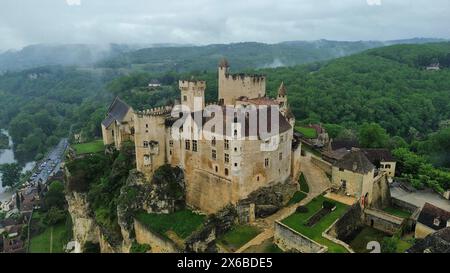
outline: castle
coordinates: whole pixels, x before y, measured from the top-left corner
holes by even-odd
[[[139,111],[134,110],[117,97],[110,106],[107,117],[102,123],[104,145],[115,145],[118,149],[125,140],[135,141],[136,167],[149,181],[156,170],[166,164],[183,169],[186,183],[186,203],[191,207],[207,213],[214,213],[229,204],[235,204],[260,188],[271,186],[281,183],[288,183],[298,178],[300,170],[300,145],[293,145],[293,128],[296,121],[289,108],[286,87],[281,83],[277,97],[273,99],[266,96],[266,78],[262,75],[230,74],[227,60],[221,60],[218,69],[218,102],[206,106],[205,99],[206,82],[195,80],[180,80],[179,84],[181,104]]]

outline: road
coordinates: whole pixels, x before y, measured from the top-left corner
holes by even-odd
[[[60,169],[61,164],[63,160],[64,153],[67,148],[69,144],[67,139],[65,138],[60,141],[58,145],[50,151],[44,159],[39,162],[36,166],[35,171],[32,175],[29,181],[33,186],[36,186],[38,182],[44,183],[45,184],[50,176],[55,172]]]
[[[309,188],[309,192],[306,198],[299,202],[290,206],[283,208],[276,213],[264,219],[258,219],[252,224],[263,230],[261,233],[237,250],[236,253],[241,253],[250,247],[259,245],[274,236],[274,222],[282,220],[295,212],[298,206],[304,205],[310,202],[314,198],[320,195],[328,189],[330,188],[330,182],[325,173],[311,162],[311,156],[308,152],[306,156],[301,158],[301,169],[307,181]]]

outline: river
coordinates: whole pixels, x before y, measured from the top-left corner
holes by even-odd
[[[9,140],[10,148],[5,150],[0,150],[0,165],[3,164],[8,163],[12,163],[16,162],[16,161],[12,147],[13,147],[13,143],[11,138],[6,130],[1,129],[1,132],[6,134],[9,136]],[[2,187],[1,178],[0,176],[0,201],[4,201],[9,199],[12,195],[13,194],[12,192],[8,191]],[[26,163],[23,169],[23,173],[34,168],[35,162],[28,162],[30,163]]]

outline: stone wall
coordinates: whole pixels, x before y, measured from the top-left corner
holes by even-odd
[[[388,214],[382,211],[365,209],[364,220],[365,225],[370,226],[376,229],[384,232],[388,234],[392,235],[401,230],[402,226],[404,222],[404,219]]]
[[[334,223],[327,233],[331,236],[336,238],[342,241],[347,241],[354,236],[354,234],[358,232],[364,225],[363,220],[364,219],[363,214],[363,210],[358,202],[351,206],[343,216]]]
[[[311,156],[311,162],[318,167],[323,170],[326,174],[331,175],[332,173],[332,165],[329,163],[314,156]]]
[[[147,244],[151,246],[151,253],[177,253],[182,252],[179,246],[170,240],[152,231],[145,227],[145,226],[135,219],[134,222],[134,227],[136,238],[137,243],[142,244]]]
[[[407,211],[411,213],[414,213],[418,208],[418,207],[412,204],[396,198],[392,197],[391,199],[391,203],[392,205],[401,209]]]
[[[328,249],[327,247],[320,244],[305,236],[285,225],[277,221],[275,223],[275,228],[274,241],[277,246],[284,251],[290,252],[313,253],[325,253]]]

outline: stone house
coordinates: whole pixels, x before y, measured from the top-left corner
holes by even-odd
[[[450,226],[450,212],[440,208],[428,203],[425,203],[420,213],[416,224],[415,235],[415,239],[422,239],[435,232]]]
[[[132,141],[134,137],[134,122],[133,120],[134,116],[133,109],[120,99],[121,98],[116,97],[113,102],[108,109],[108,113],[106,119],[102,121],[101,125],[102,129],[102,133],[104,145],[109,145],[114,144],[115,147],[119,149],[124,141]]]
[[[362,150],[354,147],[350,152],[347,153],[333,164],[332,169],[332,190],[337,193],[352,197],[356,200],[360,200],[364,208],[366,206],[380,208],[386,207],[389,203],[390,197],[388,182],[388,172],[376,168],[376,166],[370,161]]]

